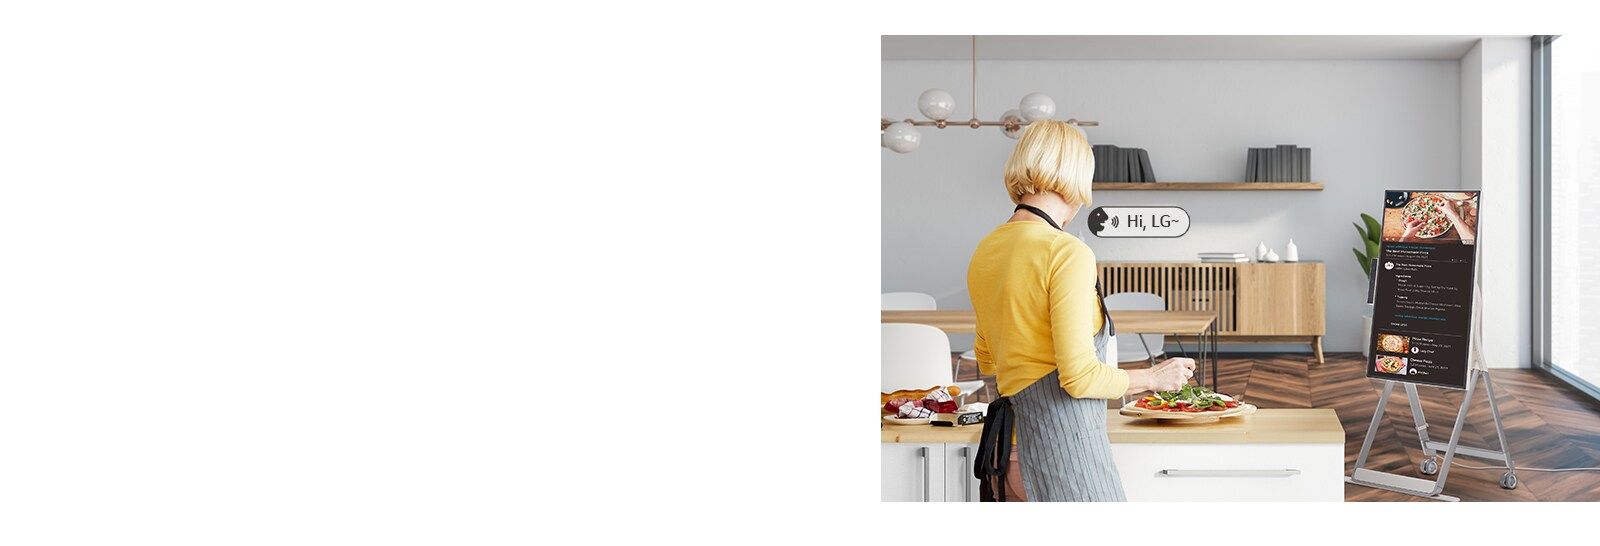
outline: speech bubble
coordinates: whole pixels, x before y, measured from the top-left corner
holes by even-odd
[[[1186,234],[1191,223],[1188,213],[1180,207],[1121,207],[1109,206],[1093,208],[1087,220],[1088,227],[1095,236],[1103,238],[1176,238]]]

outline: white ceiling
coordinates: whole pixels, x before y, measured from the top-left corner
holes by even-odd
[[[990,60],[1092,59],[1461,59],[1483,36],[977,36],[977,58]],[[972,58],[972,36],[887,36],[882,36],[882,60],[967,60]]]

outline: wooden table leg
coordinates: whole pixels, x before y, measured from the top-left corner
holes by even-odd
[[[1318,364],[1323,364],[1324,362],[1321,339],[1322,336],[1313,336],[1311,344]]]

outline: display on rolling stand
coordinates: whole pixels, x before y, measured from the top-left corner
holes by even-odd
[[[1516,470],[1509,452],[1491,380],[1481,354],[1481,318],[1477,256],[1479,191],[1390,191],[1386,192],[1380,254],[1370,265],[1374,272],[1369,298],[1374,307],[1371,343],[1373,358],[1366,363],[1367,376],[1385,383],[1352,473],[1345,481],[1349,483],[1446,501],[1460,500],[1442,493],[1455,455],[1503,462],[1507,470],[1500,478],[1501,488],[1513,489],[1517,486]],[[1438,477],[1432,481],[1363,468],[1396,383],[1405,389],[1422,449],[1421,473]],[[1416,385],[1466,390],[1447,443],[1430,439]],[[1500,451],[1458,445],[1460,436],[1479,381],[1484,385]]]

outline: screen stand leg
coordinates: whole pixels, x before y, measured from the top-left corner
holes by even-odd
[[[1365,468],[1371,445],[1383,420],[1387,402],[1393,391],[1394,382],[1386,381],[1353,471],[1345,480],[1349,483],[1444,501],[1459,501],[1457,497],[1442,494],[1450,468],[1455,456],[1460,455],[1481,459],[1503,461],[1507,469],[1501,480],[1501,487],[1512,490],[1516,487],[1515,468],[1507,449],[1503,428],[1493,391],[1492,381],[1486,371],[1472,368],[1464,396],[1448,442],[1440,442],[1429,439],[1426,422],[1415,386],[1409,383],[1404,384],[1425,460],[1421,463],[1421,472],[1426,475],[1437,475],[1436,480],[1428,480],[1373,470]],[[1461,434],[1479,380],[1484,383],[1484,390],[1490,406],[1500,450],[1496,451],[1459,445]],[[1443,452],[1442,461],[1438,459],[1437,452]]]

